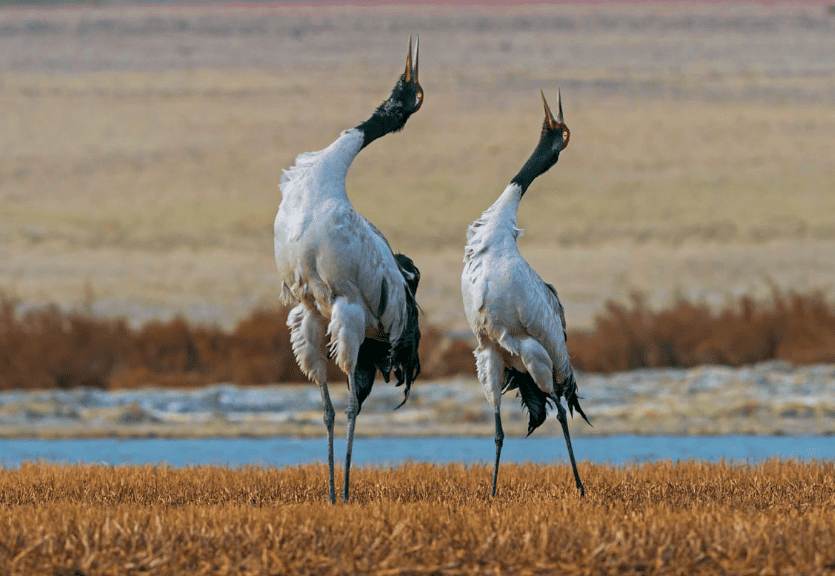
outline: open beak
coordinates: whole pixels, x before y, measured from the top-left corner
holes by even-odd
[[[419,83],[419,36],[416,37],[414,60],[414,83],[417,84]],[[411,37],[410,39],[410,46],[411,44]]]
[[[565,123],[561,99],[561,92],[558,90],[558,113],[555,119],[543,92],[541,89],[541,95],[544,107],[544,111],[545,115],[544,124],[548,129],[553,131],[557,130],[561,130],[563,134],[563,149],[567,146],[570,136],[570,131]]]
[[[556,130],[559,126],[558,121],[554,118],[549,105],[543,91],[540,91],[543,103],[544,109],[545,117],[544,121],[549,130]],[[559,116],[562,117],[561,100],[560,101]]]
[[[419,83],[419,36],[417,37],[413,47],[412,37],[410,36],[409,46],[406,58],[406,62],[404,76],[405,81],[415,85],[416,92],[415,112],[422,104],[424,95],[423,90]]]
[[[407,82],[418,83],[419,50],[419,38],[418,36],[414,54],[414,65],[413,62],[413,42],[411,34],[410,36],[409,45],[407,55],[404,75]]]

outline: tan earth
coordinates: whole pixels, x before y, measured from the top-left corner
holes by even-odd
[[[465,228],[500,191],[534,146],[541,120],[540,87],[554,98],[561,87],[573,140],[556,168],[535,183],[521,208],[522,249],[548,280],[557,283],[571,325],[588,325],[604,301],[641,289],[658,305],[678,294],[720,302],[731,294],[767,292],[771,283],[787,288],[835,290],[835,17],[826,4],[638,6],[600,4],[591,6],[364,8],[0,8],[0,287],[27,302],[92,303],[96,313],[127,315],[136,321],[183,312],[193,319],[230,323],[257,306],[275,303],[271,224],[280,197],[276,182],[297,153],[326,146],[341,130],[361,122],[388,91],[399,72],[410,32],[421,34],[421,78],[427,102],[403,132],[372,145],[356,162],[348,183],[351,200],[387,234],[397,248],[415,257],[424,274],[420,297],[429,321],[457,328],[464,326],[457,286]]]

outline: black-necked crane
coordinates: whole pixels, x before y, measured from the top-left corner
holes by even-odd
[[[478,378],[487,399],[494,411],[496,452],[492,481],[492,495],[496,494],[499,465],[504,436],[500,409],[502,393],[517,388],[523,404],[529,412],[528,435],[545,421],[548,405],[555,404],[566,443],[577,488],[582,496],[585,492],[575,461],[563,399],[573,415],[574,408],[588,422],[579,404],[576,383],[568,352],[564,310],[554,287],[543,281],[518,251],[517,241],[520,231],[517,227],[517,212],[522,199],[533,180],[554,166],[569,142],[570,132],[565,122],[560,97],[557,118],[553,116],[542,92],[545,116],[538,144],[531,155],[494,203],[468,228],[461,284],[462,294],[467,320],[477,340],[475,353]]]
[[[335,503],[334,466],[334,411],[327,385],[327,362],[329,354],[348,379],[347,428],[343,499],[348,501],[351,458],[356,418],[373,385],[376,371],[380,371],[387,382],[393,369],[398,385],[405,385],[403,403],[408,398],[410,387],[419,373],[418,346],[420,335],[415,295],[420,275],[412,260],[401,254],[395,254],[382,233],[354,209],[345,191],[346,175],[356,155],[376,139],[403,128],[409,117],[422,106],[423,91],[418,81],[418,44],[412,54],[411,38],[405,68],[389,96],[366,121],[341,133],[335,141],[322,150],[299,155],[292,167],[284,171],[280,185],[282,198],[274,224],[275,258],[281,282],[281,297],[285,305],[293,306],[288,316],[293,351],[302,372],[320,388],[328,437],[329,499]]]

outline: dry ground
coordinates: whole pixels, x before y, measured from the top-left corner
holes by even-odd
[[[94,289],[99,313],[126,313],[137,320],[176,312],[228,323],[274,297],[271,224],[278,201],[277,177],[298,152],[324,147],[340,130],[363,120],[395,81],[410,32],[420,32],[426,105],[403,133],[374,145],[357,161],[348,182],[353,201],[404,251],[415,256],[424,272],[421,300],[433,322],[462,326],[457,285],[465,227],[499,192],[533,147],[541,118],[537,90],[562,88],[573,141],[556,169],[534,185],[521,211],[524,252],[560,289],[572,325],[587,326],[603,301],[641,288],[658,304],[678,292],[719,302],[729,294],[764,291],[768,280],[788,288],[835,287],[835,59],[835,19],[821,3],[785,6],[710,5],[571,5],[504,8],[158,8],[0,9],[0,286],[31,302],[79,303]]]
[[[324,502],[325,467],[317,466],[286,469],[158,468],[118,468],[36,465],[0,472],[0,570],[6,574],[60,573],[65,574],[264,574],[287,573],[330,574],[516,573],[531,574],[831,574],[835,567],[835,469],[832,463],[798,463],[774,461],[755,466],[687,463],[662,463],[620,468],[582,464],[589,496],[578,498],[567,466],[504,466],[498,499],[488,499],[489,470],[485,467],[410,465],[394,469],[360,469],[354,476],[354,502],[333,507]]]

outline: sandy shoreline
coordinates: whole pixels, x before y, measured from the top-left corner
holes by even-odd
[[[707,366],[691,369],[651,369],[607,375],[583,374],[580,379],[583,404],[594,425],[589,428],[577,418],[571,427],[577,436],[630,434],[649,435],[715,435],[742,434],[835,435],[835,365],[792,366],[774,362],[740,368]],[[226,384],[191,390],[149,389],[110,392],[90,389],[41,391],[15,391],[0,393],[0,438],[170,437],[174,438],[294,436],[315,438],[323,434],[318,390],[310,385],[284,385],[245,387]],[[393,411],[403,392],[379,382],[363,409],[356,433],[363,436],[492,436],[492,417],[477,382],[466,378],[416,383],[411,400],[401,410]],[[526,417],[512,393],[504,397],[503,410],[506,433],[522,437],[526,431]],[[330,386],[337,411],[337,426],[342,428],[345,385],[336,382]],[[559,434],[559,428],[551,417],[536,434]]]

